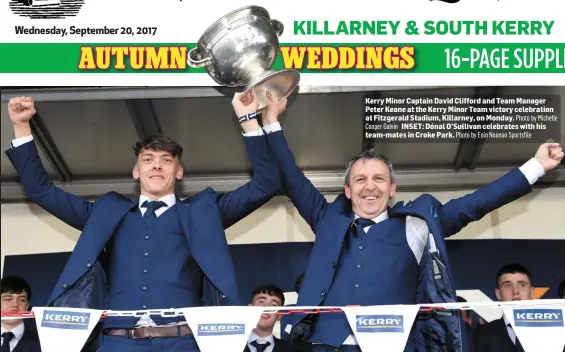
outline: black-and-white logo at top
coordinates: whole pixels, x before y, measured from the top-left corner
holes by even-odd
[[[27,17],[33,19],[63,19],[69,17],[76,17],[86,0],[9,0],[9,6],[12,12],[22,17]]]

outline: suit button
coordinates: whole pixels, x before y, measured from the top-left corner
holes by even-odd
[[[354,286],[355,288],[359,288],[360,285],[359,284],[355,284]]]
[[[143,305],[142,308],[145,309],[148,307],[145,305]]]
[[[360,266],[359,264],[355,266],[359,269],[361,268],[361,265]]]
[[[321,296],[326,296],[326,291],[324,290],[321,291]]]
[[[337,264],[336,262],[333,262],[332,265],[333,268],[336,268]]]
[[[362,250],[364,248],[362,247],[364,246],[360,245],[358,246],[359,250]]]
[[[150,254],[147,252],[145,252],[144,255],[146,257]]]
[[[89,268],[93,265],[90,263],[89,263],[85,265],[87,266],[85,267]]]
[[[146,274],[148,271],[147,269],[144,269],[143,272],[144,273]]]
[[[66,284],[64,284],[63,287],[65,289],[69,286]]]
[[[148,288],[144,286],[143,288],[142,286],[142,290],[146,291],[147,289]]]
[[[149,236],[145,235],[147,236],[143,237],[147,240],[149,239]]]

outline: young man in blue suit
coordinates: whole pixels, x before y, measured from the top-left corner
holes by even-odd
[[[209,188],[185,200],[180,200],[175,194],[175,183],[183,177],[183,169],[180,163],[182,147],[165,136],[152,136],[134,145],[136,161],[133,170],[133,178],[140,181],[141,195],[133,201],[113,192],[105,194],[94,202],[90,202],[55,187],[42,165],[32,136],[29,121],[35,113],[33,98],[19,97],[9,101],[9,115],[14,127],[15,137],[7,154],[18,173],[27,196],[53,215],[82,232],[76,245],[47,303],[50,306],[135,311],[188,307],[204,305],[203,281],[208,280],[216,290],[207,297],[207,305],[240,305],[235,273],[224,230],[257,209],[276,194],[280,186],[280,177],[264,136],[256,119],[240,119],[249,156],[254,168],[254,176],[250,182],[231,192],[220,194]],[[146,314],[141,317],[111,317],[104,319],[98,351],[140,352],[145,351],[199,351],[193,336],[183,317],[170,318]],[[238,117],[253,117],[258,106],[258,100],[254,94],[243,98],[238,92],[231,103]]]
[[[447,257],[445,238],[454,235],[470,222],[477,221],[490,212],[530,192],[532,184],[546,172],[556,167],[564,156],[559,144],[542,144],[534,157],[518,169],[468,195],[443,204],[430,195],[425,194],[405,204],[400,202],[389,208],[388,203],[397,191],[392,164],[383,156],[376,154],[374,150],[364,152],[352,159],[347,167],[343,192],[331,203],[318,191],[297,166],[278,122],[278,116],[285,108],[284,101],[263,116],[263,127],[282,176],[283,189],[315,234],[316,238],[297,305],[302,306],[390,305],[403,304],[456,302],[456,294]],[[291,339],[310,342],[313,352],[328,351],[361,351],[344,314],[332,313],[307,316],[296,314],[289,316],[293,321],[283,328],[290,333]],[[464,351],[461,341],[461,329],[458,311],[445,311],[440,314],[419,314],[405,351]]]

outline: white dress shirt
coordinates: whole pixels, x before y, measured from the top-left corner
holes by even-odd
[[[9,344],[10,348],[10,352],[11,350],[12,352],[21,339],[24,333],[25,327],[23,322],[17,326],[11,330],[10,330],[14,335],[14,337],[10,340]],[[9,331],[2,327],[1,328],[1,334],[3,334]],[[4,341],[4,338],[0,338],[1,342],[0,341],[0,345],[2,345]]]
[[[265,338],[261,338],[252,332],[249,337],[247,345],[250,351],[251,352],[257,352],[257,349],[252,345],[251,344],[252,342],[258,340],[258,344],[264,343],[266,341],[270,342],[270,345],[266,348],[264,352],[271,352],[273,351],[275,342],[273,336],[271,335]]]
[[[503,314],[503,319],[509,336],[511,340],[514,345],[516,344],[516,334],[511,325],[505,314]]]
[[[163,206],[155,211],[156,216],[158,217],[164,213],[167,210],[176,204],[176,198],[175,194],[170,194],[161,198],[154,200],[147,197],[143,195],[140,195],[139,200],[138,206],[141,212],[142,216],[144,216],[144,215],[148,208],[142,207],[142,204],[146,201],[160,201],[164,202],[167,206]]]

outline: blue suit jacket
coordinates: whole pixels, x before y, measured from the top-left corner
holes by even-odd
[[[445,239],[458,232],[469,223],[480,219],[488,213],[530,192],[531,188],[527,178],[516,168],[496,181],[470,194],[443,204],[430,195],[425,194],[408,203],[400,202],[388,209],[389,217],[398,217],[413,216],[425,220],[435,244],[435,249],[428,242],[420,263],[420,280],[418,290],[418,303],[437,303],[456,302],[455,286],[448,260]],[[342,193],[331,203],[313,186],[296,164],[282,131],[277,131],[266,136],[282,176],[283,189],[316,236],[305,278],[298,297],[297,306],[317,306],[321,304],[332,283],[346,233],[354,218],[350,200]],[[459,311],[454,311],[441,314],[422,314],[415,323],[415,330],[412,336],[415,351],[467,351],[462,347]],[[310,335],[310,327],[305,315],[294,314],[290,316],[293,327],[291,338],[304,341]]]
[[[34,142],[30,142],[15,148],[9,149],[6,153],[17,171],[27,196],[47,211],[59,219],[82,232],[74,249],[46,305],[82,308],[105,309],[107,293],[105,273],[100,261],[106,245],[128,211],[138,205],[138,200],[131,200],[114,192],[110,192],[102,196],[94,202],[90,202],[55,187],[42,165]],[[206,303],[212,305],[223,305],[240,304],[235,273],[224,230],[251,213],[273,197],[280,189],[280,177],[264,136],[244,137],[251,162],[254,168],[253,180],[230,193],[220,194],[209,188],[183,201],[176,206],[187,239],[194,257],[206,277],[216,289],[213,296]]]

